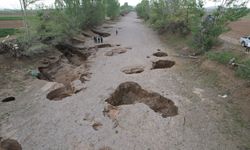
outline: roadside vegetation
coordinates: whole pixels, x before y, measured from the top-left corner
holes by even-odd
[[[12,52],[14,57],[31,56],[34,54],[41,53],[46,49],[47,45],[54,45],[57,43],[62,42],[66,39],[78,34],[83,30],[90,29],[96,26],[100,25],[106,20],[114,20],[118,18],[121,14],[123,15],[131,11],[133,8],[126,3],[121,7],[118,0],[95,0],[97,1],[89,0],[55,0],[54,8],[46,8],[42,6],[35,10],[29,10],[28,8],[39,0],[20,0],[21,11],[16,11],[12,14],[8,16],[9,13],[0,17],[0,21],[3,20],[24,20],[24,27],[19,33],[15,42],[18,46],[18,51]],[[18,29],[0,29],[0,36],[3,37],[9,35],[15,34]],[[18,14],[20,16],[12,16]]]
[[[3,37],[5,37],[9,35],[13,35],[18,32],[18,30],[13,28],[0,28],[0,38]]]
[[[240,65],[235,69],[238,76],[246,79],[250,79],[249,72],[250,65],[249,60],[239,56],[233,52],[226,51],[220,52],[216,51],[212,51],[213,47],[219,44],[218,37],[223,33],[231,29],[226,26],[230,22],[235,21],[243,17],[249,17],[249,9],[246,7],[247,1],[228,0],[222,1],[220,5],[209,11],[204,7],[204,0],[181,0],[175,1],[153,0],[143,0],[137,5],[136,9],[138,16],[145,20],[146,24],[147,23],[161,34],[166,33],[167,37],[171,36],[170,40],[174,38],[178,43],[174,46],[179,48],[183,43],[191,49],[191,55],[201,55],[205,54],[205,57],[211,60],[216,61],[223,64],[228,64],[230,60],[234,59],[235,62],[243,65]],[[179,41],[183,41],[181,45]]]
[[[177,34],[180,36],[185,36],[192,39],[191,46],[200,54],[205,52],[209,50],[216,44],[218,36],[224,32],[228,30],[226,26],[230,21],[234,21],[248,14],[249,11],[245,5],[247,0],[240,3],[236,0],[228,0],[224,1],[212,12],[208,13],[204,7],[204,1],[200,0],[199,1],[193,0],[163,1],[165,0],[142,0],[142,2],[137,5],[136,9],[138,16],[142,18],[150,24],[150,25],[161,33],[168,32],[168,33]]]

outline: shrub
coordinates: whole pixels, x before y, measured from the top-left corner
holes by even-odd
[[[222,64],[228,64],[229,62],[232,58],[236,58],[237,61],[238,57],[238,56],[233,53],[228,51],[220,52],[213,52],[211,51],[206,53],[207,58],[211,60],[216,61]]]
[[[236,74],[240,77],[244,79],[246,79],[250,80],[250,59],[247,60],[242,62],[242,65],[238,66],[237,71],[236,69]]]

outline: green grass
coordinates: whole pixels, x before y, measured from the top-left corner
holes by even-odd
[[[20,16],[0,16],[0,21],[4,21],[13,20],[20,20],[24,19]]]
[[[216,61],[222,64],[228,64],[229,62],[232,58],[236,58],[237,61],[238,57],[236,54],[235,54],[231,52],[227,51],[219,52],[215,52],[211,51],[206,53],[207,58],[211,60]]]
[[[242,62],[241,61],[242,66],[239,66],[236,71],[236,74],[240,77],[244,79],[246,79],[250,80],[250,59],[249,59],[247,60],[246,60]]]
[[[237,67],[236,71],[236,75],[241,78],[244,79],[250,80],[250,59],[245,59],[234,53],[229,51],[219,52],[215,52],[211,51],[206,53],[206,57],[211,60],[218,62],[222,64],[228,64],[231,59],[234,58],[236,59],[236,63],[241,64]]]
[[[12,35],[16,33],[18,30],[17,29],[9,28],[0,28],[0,37],[4,37],[8,35]]]

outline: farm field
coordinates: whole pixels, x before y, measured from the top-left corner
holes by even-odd
[[[23,27],[23,23],[22,18],[20,15],[21,14],[5,13],[1,12],[0,15],[0,37],[4,37],[8,35],[13,35],[17,32],[19,28]]]

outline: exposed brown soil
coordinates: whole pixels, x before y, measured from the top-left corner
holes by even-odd
[[[250,35],[250,27],[249,29],[250,23],[250,19],[240,19],[240,20],[233,22],[229,23],[228,27],[230,28],[230,31],[225,33],[220,36],[220,37],[223,41],[228,42],[235,45],[240,45],[239,41],[240,37],[246,36]]]
[[[111,96],[111,97],[106,100],[105,101],[114,106],[127,105],[138,103],[143,103],[156,112],[161,114],[163,118],[174,116],[178,114],[178,108],[179,107],[175,106],[174,102],[164,97],[157,93],[151,92],[145,91],[147,90],[142,89],[140,85],[134,82],[126,82],[121,84],[120,84],[118,88],[116,90]]]
[[[11,139],[7,139],[2,141],[1,140],[0,146],[0,150],[22,150],[22,148],[20,144],[15,140]]]
[[[142,73],[144,71],[144,67],[142,66],[129,66],[131,67],[122,68],[124,69],[120,70],[126,74],[135,74]]]
[[[163,57],[168,56],[168,54],[164,52],[157,52],[152,55],[158,57]]]
[[[159,60],[152,63],[152,69],[159,69],[170,68],[174,66],[175,64],[175,62],[174,61],[166,60]]]
[[[8,97],[6,98],[5,98],[1,101],[4,102],[8,102],[15,101],[15,97]]]
[[[96,46],[99,48],[103,48],[112,47],[112,45],[110,44],[100,44]]]
[[[104,37],[107,37],[111,35],[112,34],[100,31],[93,29],[90,31],[94,32],[94,33]]]
[[[0,21],[0,28],[19,28],[23,27],[23,21],[21,20],[7,20],[5,21]]]
[[[84,78],[89,74],[86,71],[85,61],[90,54],[88,53],[84,53],[77,49],[71,47],[70,45],[66,44],[56,45],[59,51],[63,53],[61,56],[57,57],[51,57],[51,59],[48,59],[43,62],[43,64],[48,64],[45,66],[38,67],[38,69],[40,73],[38,77],[39,79],[46,80],[51,82],[55,82],[62,83],[64,86],[50,92],[46,97],[50,100],[60,100],[64,98],[72,95],[80,91],[85,88],[84,87],[83,85],[86,80],[88,80]]]

